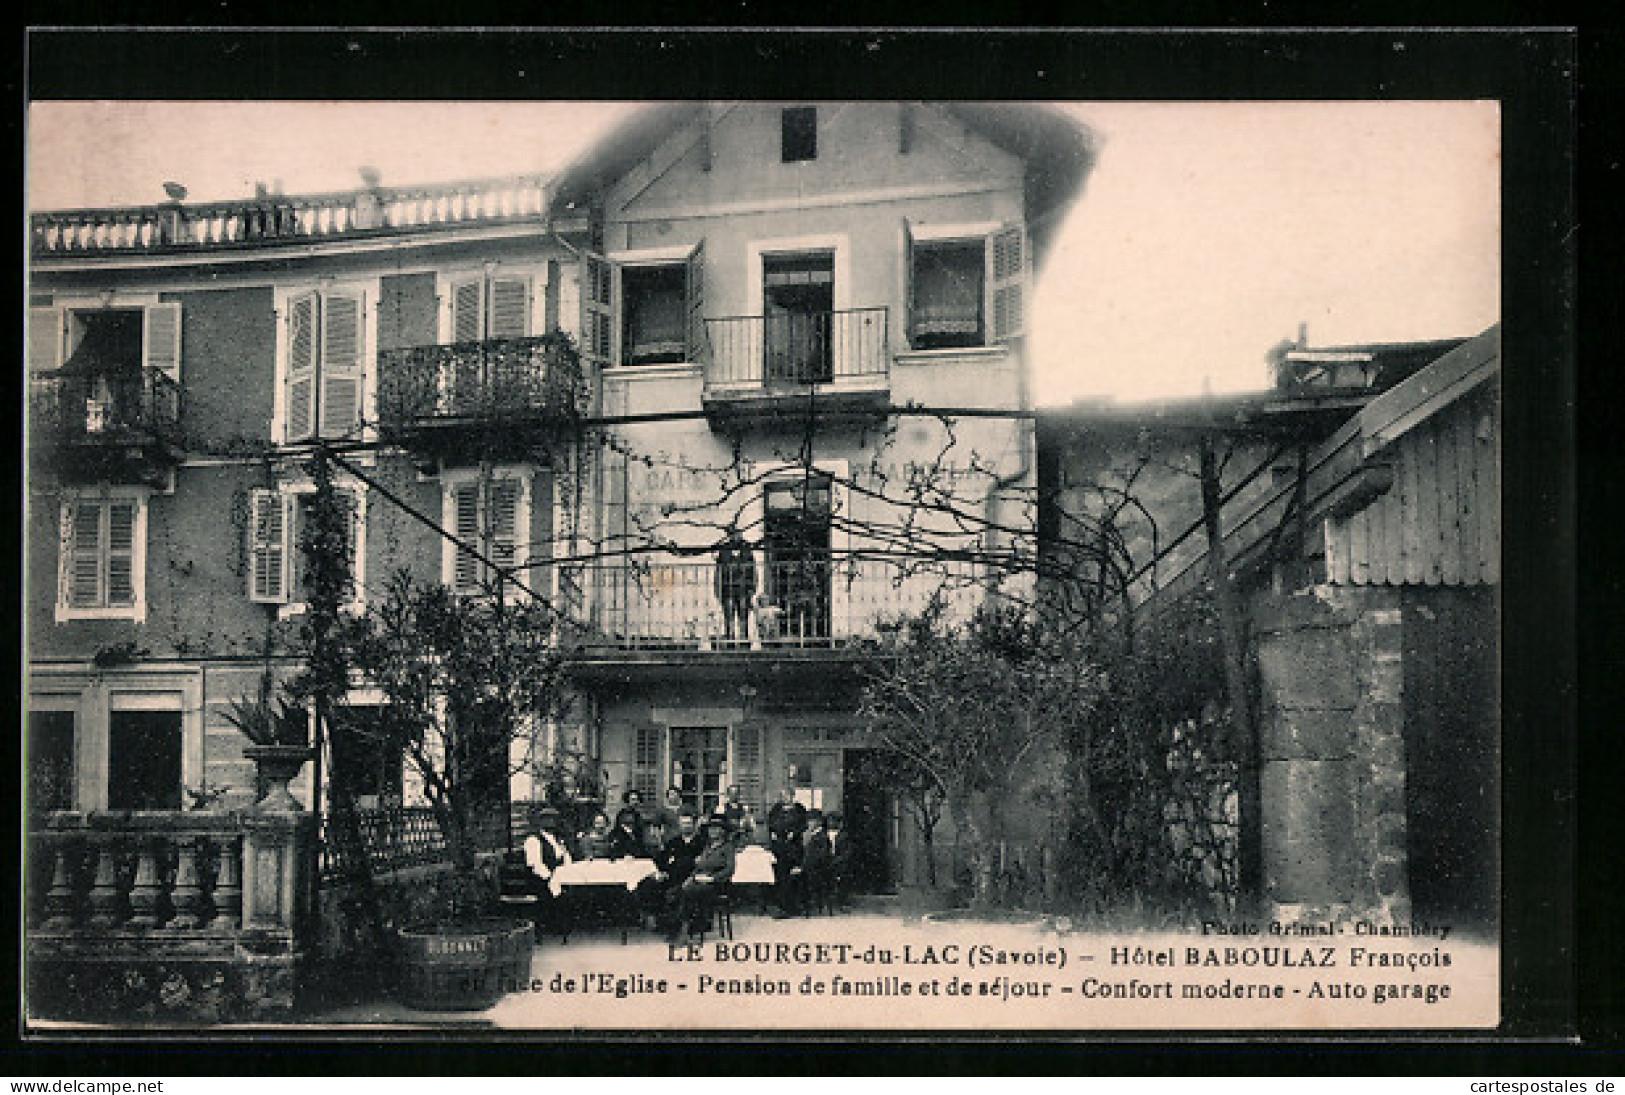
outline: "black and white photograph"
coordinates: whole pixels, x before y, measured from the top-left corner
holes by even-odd
[[[1494,1031],[1502,1022],[1502,105],[1493,99],[617,98],[547,98],[36,98],[27,105],[23,991],[29,1030],[661,1032],[748,1031]]]

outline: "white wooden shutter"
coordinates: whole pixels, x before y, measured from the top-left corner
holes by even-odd
[[[250,535],[249,596],[253,602],[280,604],[287,602],[290,584],[289,517],[289,499],[280,492],[273,490],[256,490],[251,493]]]
[[[180,382],[181,330],[181,306],[177,303],[161,303],[144,307],[143,363],[146,368],[161,370],[176,382]]]
[[[458,343],[483,341],[485,337],[484,320],[484,278],[477,277],[453,282],[451,298],[451,342]]]
[[[452,531],[458,540],[477,547],[481,546],[479,501],[481,488],[477,480],[455,484],[451,489]],[[480,587],[481,565],[475,556],[462,548],[455,548],[451,579],[453,591],[460,593],[476,592]]]
[[[486,530],[485,549],[488,556],[506,571],[522,561],[520,554],[522,531],[522,482],[516,478],[493,479],[487,486],[485,520]],[[523,581],[525,576],[517,575]]]
[[[993,341],[1002,341],[1017,337],[1024,333],[1024,293],[1027,263],[1024,231],[1020,225],[1009,225],[998,230],[989,237],[988,258],[991,329]]]
[[[581,297],[583,313],[581,343],[581,355],[600,366],[607,364],[612,358],[614,335],[614,270],[612,264],[600,255],[587,254],[583,256]]]
[[[633,762],[630,775],[630,788],[640,791],[646,801],[655,801],[658,791],[661,757],[661,727],[645,725],[636,727],[635,734]]]
[[[67,601],[70,606],[82,608],[99,607],[102,603],[101,541],[103,508],[100,503],[79,501],[69,504],[69,517],[64,539],[66,549]]]
[[[493,277],[489,285],[489,313],[487,337],[491,339],[519,339],[530,335],[531,283],[528,277]]]
[[[322,437],[344,437],[353,431],[359,418],[364,344],[364,298],[357,293],[333,293],[324,295],[322,303],[322,329],[320,413],[321,433]]]
[[[313,292],[292,297],[288,304],[288,370],[286,410],[287,416],[287,441],[298,441],[310,438],[315,431],[317,364],[317,297]]]
[[[42,373],[59,368],[62,362],[64,311],[58,307],[36,307],[29,310],[28,343],[28,368],[31,373]]]
[[[688,323],[687,332],[688,339],[687,356],[688,363],[705,361],[706,335],[704,313],[705,295],[703,240],[689,256],[686,266],[686,299]]]
[[[106,586],[106,602],[108,606],[132,606],[136,601],[135,580],[135,561],[136,501],[127,499],[110,501],[107,505]]]
[[[914,349],[915,295],[915,280],[914,273],[915,247],[913,233],[906,217],[902,221],[902,265],[903,287],[902,297],[904,344]]]
[[[734,748],[731,766],[731,781],[740,787],[741,802],[751,804],[758,813],[765,809],[765,793],[762,760],[762,729],[758,726],[744,725],[734,727]]]

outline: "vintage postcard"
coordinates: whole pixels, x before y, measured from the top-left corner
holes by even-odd
[[[533,1031],[1494,1031],[1501,1023],[1501,105],[1494,100],[1222,101],[879,99],[300,101],[35,98],[28,112],[25,1002],[30,1029],[440,1028]]]

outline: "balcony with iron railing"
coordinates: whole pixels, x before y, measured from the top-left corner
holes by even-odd
[[[737,652],[792,649],[837,650],[876,636],[885,622],[919,614],[939,598],[949,620],[967,619],[979,599],[983,576],[975,563],[966,559],[866,558],[848,553],[786,559],[765,559],[744,567],[719,570],[717,562],[655,561],[640,559],[577,568],[572,576],[583,592],[584,646],[588,651]]]
[[[249,199],[187,204],[176,202],[157,205],[41,212],[31,216],[30,247],[35,259],[231,249],[289,242],[307,243],[386,233],[412,234],[442,229],[541,220],[547,205],[546,180],[540,175],[416,186],[378,187],[311,195],[261,194]]]
[[[786,311],[767,315],[718,318],[706,320],[709,355],[705,376],[704,401],[712,416],[755,418],[795,413],[812,399],[823,413],[871,413],[888,403],[891,365],[888,341],[888,309],[884,306],[819,312]]]
[[[586,394],[580,359],[565,336],[554,334],[536,337],[422,346],[379,353],[377,406],[380,432],[386,439],[418,448],[433,448],[499,427],[505,432],[523,433],[528,426],[547,431],[571,423],[583,412]]]
[[[122,469],[140,476],[172,466],[180,452],[180,386],[166,371],[150,367],[117,374],[66,376],[58,374],[30,378],[30,443],[37,453],[50,455],[60,471],[79,471],[117,476]]]

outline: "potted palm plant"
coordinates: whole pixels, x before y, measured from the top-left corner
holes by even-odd
[[[256,693],[233,700],[223,717],[251,741],[242,751],[256,766],[255,802],[260,810],[299,810],[300,806],[287,787],[313,755],[309,742],[307,711],[285,691],[278,691],[268,668],[262,676]]]

